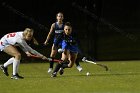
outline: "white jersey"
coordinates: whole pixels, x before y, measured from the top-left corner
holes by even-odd
[[[34,54],[39,56],[43,56],[43,55],[39,53],[30,47],[26,42],[23,37],[23,32],[12,32],[14,33],[10,33],[3,36],[0,41],[0,49],[2,52],[4,48],[10,45],[17,46],[19,46],[24,52],[28,52],[27,51]]]

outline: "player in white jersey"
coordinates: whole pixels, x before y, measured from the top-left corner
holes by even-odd
[[[9,60],[2,65],[0,67],[2,71],[3,69],[3,73],[7,76],[9,76],[7,69],[8,66],[13,63],[13,71],[11,79],[19,79],[22,78],[20,79],[24,78],[21,76],[20,77],[18,73],[18,69],[20,62],[21,58],[21,54],[17,49],[15,46],[19,46],[26,54],[26,55],[30,57],[31,56],[34,54],[35,55],[39,56],[43,59],[45,59],[43,60],[47,59],[46,57],[30,47],[26,42],[26,41],[30,41],[33,37],[33,33],[34,33],[33,29],[29,28],[25,28],[25,30],[21,32],[15,32],[4,35],[0,40],[0,50],[6,53],[11,56],[12,56]]]

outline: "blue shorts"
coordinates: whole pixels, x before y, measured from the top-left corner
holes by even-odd
[[[62,39],[60,39],[54,38],[53,44],[58,47],[59,45],[61,48],[62,43]]]
[[[66,49],[67,50],[68,50],[73,53],[78,53],[79,51],[78,46],[76,45],[70,45],[66,42],[65,41],[64,39],[61,44],[62,44],[62,50]]]

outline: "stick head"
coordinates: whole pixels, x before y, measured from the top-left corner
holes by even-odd
[[[105,66],[106,71],[108,71],[109,70],[107,66]]]
[[[83,56],[82,61],[85,62],[87,58],[85,56],[84,58]]]

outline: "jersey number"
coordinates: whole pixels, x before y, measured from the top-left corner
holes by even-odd
[[[13,37],[17,34],[15,33],[10,33],[6,36],[8,37],[6,38]]]

